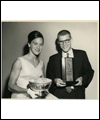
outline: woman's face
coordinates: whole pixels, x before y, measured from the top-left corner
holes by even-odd
[[[31,51],[33,54],[38,55],[41,53],[44,43],[43,39],[40,37],[39,38],[35,38],[35,39],[30,42],[32,43],[28,43],[28,47],[29,46]]]

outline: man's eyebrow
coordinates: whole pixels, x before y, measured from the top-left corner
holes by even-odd
[[[71,40],[69,39],[65,39],[67,40],[59,41],[60,42]]]

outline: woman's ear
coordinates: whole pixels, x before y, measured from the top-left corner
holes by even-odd
[[[30,47],[30,43],[28,43],[28,47]]]

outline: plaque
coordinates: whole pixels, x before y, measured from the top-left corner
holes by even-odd
[[[73,70],[72,66],[73,68],[72,63],[72,58],[64,58],[66,59],[65,63],[66,69],[65,68],[66,74],[66,81],[73,81]]]
[[[79,81],[66,81],[66,86],[75,86],[75,84],[79,83],[77,82]]]
[[[65,81],[67,87],[68,86],[73,86],[79,82],[73,80],[73,63],[72,65],[73,61],[72,63],[72,58],[66,58],[62,57],[62,79],[64,83]]]

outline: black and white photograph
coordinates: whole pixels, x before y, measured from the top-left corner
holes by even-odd
[[[70,22],[66,22],[54,21],[50,22],[46,21],[36,22],[19,22],[2,22],[2,61],[3,65],[2,78],[2,98],[21,99],[98,99],[98,86],[97,69],[98,63],[93,61],[97,61],[97,52],[98,46],[97,48],[98,30],[98,21]]]
[[[29,1],[19,1],[2,1],[1,10],[1,70],[1,108],[2,118],[10,119],[14,118],[21,119],[37,119],[46,119],[50,118],[55,119],[70,119],[98,118],[99,84],[99,21],[97,16],[98,14],[98,2],[90,1],[92,2],[72,1],[52,1]]]

